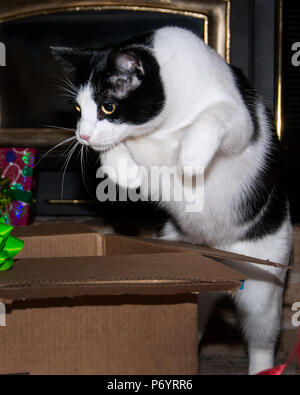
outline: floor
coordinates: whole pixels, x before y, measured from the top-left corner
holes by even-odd
[[[232,356],[219,354],[214,355],[208,355],[200,357],[199,364],[199,374],[202,375],[247,375],[247,365],[248,367],[247,357]],[[284,375],[299,375],[300,373],[296,363],[293,363],[285,369]]]
[[[231,298],[225,298],[218,303],[213,313],[210,317],[202,342],[199,352],[199,375],[246,375],[248,370],[248,357],[245,344],[239,328],[236,312],[231,300]],[[289,366],[284,370],[284,375],[300,375],[300,369],[295,358]],[[286,362],[288,357],[284,356],[277,351],[276,366]]]

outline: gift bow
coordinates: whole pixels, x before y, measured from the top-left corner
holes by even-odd
[[[24,241],[17,238],[13,236],[10,236],[11,231],[13,230],[13,226],[9,225],[6,225],[4,220],[1,216],[0,223],[0,271],[5,271],[10,269],[13,265],[13,258],[23,249]]]
[[[23,189],[22,183],[16,183],[11,185],[9,180],[5,178],[2,178],[2,171],[0,167],[0,209],[2,212],[1,214],[4,218],[4,223],[2,220],[1,223],[10,224],[10,217],[9,213],[10,207],[12,202],[17,201],[27,204],[31,204],[32,200],[32,192]],[[22,171],[26,170],[25,176],[32,176],[32,169],[29,167],[25,167]]]

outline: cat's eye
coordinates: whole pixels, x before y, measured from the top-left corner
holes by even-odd
[[[109,115],[110,115],[115,112],[116,109],[116,105],[112,103],[107,103],[109,104],[105,104],[101,106],[101,109],[104,114]]]
[[[75,106],[75,110],[80,113],[81,112],[81,108],[77,103]]]

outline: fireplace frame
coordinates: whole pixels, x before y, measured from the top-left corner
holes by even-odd
[[[69,12],[117,10],[122,10],[139,12],[142,11],[165,13],[188,16],[204,20],[204,41],[213,48],[228,62],[230,62],[230,12],[231,0],[225,0],[135,0],[128,1],[112,0],[107,1],[99,0],[0,0],[0,23],[27,18],[33,16]],[[33,146],[39,148],[44,148],[54,146],[71,135],[69,131],[43,128],[20,128],[16,129],[10,128],[1,128],[1,115],[0,117],[0,146]],[[1,97],[0,99],[0,115],[1,113]]]

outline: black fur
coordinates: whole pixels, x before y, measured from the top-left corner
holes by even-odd
[[[116,123],[143,124],[155,117],[163,108],[165,97],[162,83],[160,79],[159,66],[155,58],[150,51],[153,34],[148,33],[127,41],[121,44],[116,45],[99,49],[90,49],[86,50],[65,48],[51,48],[56,59],[61,65],[66,74],[70,77],[77,88],[86,84],[89,78],[93,87],[94,98],[99,107],[99,119],[106,118],[108,121]],[[132,69],[122,69],[116,59],[122,55],[129,56],[136,60],[137,67],[132,67]],[[102,104],[112,103],[116,104],[117,109],[112,115],[106,115],[100,111]]]
[[[269,151],[265,158],[265,163],[251,184],[252,190],[246,189],[242,198],[239,198],[236,207],[238,214],[238,225],[244,225],[248,223],[249,227],[241,239],[248,240],[258,239],[276,232],[287,217],[288,213],[288,206],[287,197],[283,186],[281,174],[282,168],[280,143],[277,135],[273,118],[269,110],[265,107],[268,122],[271,126],[270,132],[271,142]],[[247,108],[250,114],[253,126],[253,133],[250,141],[254,144],[260,138],[260,127],[256,107],[257,102],[262,100],[255,89],[253,89],[249,81],[238,68],[231,66],[236,85]]]
[[[241,70],[236,67],[232,66],[231,65],[231,69],[235,80],[235,83],[249,112],[250,113],[253,125],[253,133],[251,138],[251,142],[255,142],[259,136],[259,122],[258,117],[256,113],[256,108],[255,104],[259,97],[257,90],[253,89],[250,83]]]
[[[279,140],[276,132],[275,125],[270,129],[271,137],[271,145],[265,159],[264,166],[253,181],[252,191],[247,190],[241,199],[238,206],[239,218],[239,225],[249,224],[249,228],[245,233],[242,240],[249,240],[258,239],[276,232],[284,222],[288,215],[288,203],[282,178],[282,169],[281,150]],[[271,113],[267,109],[267,114],[270,124],[274,125]]]

